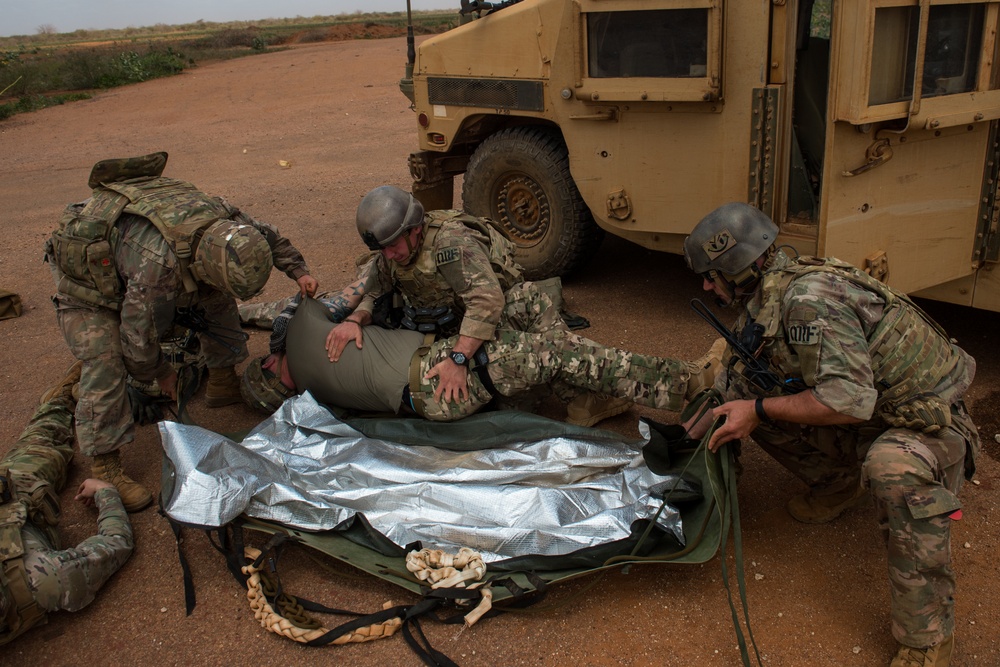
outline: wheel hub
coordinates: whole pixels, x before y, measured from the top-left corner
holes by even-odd
[[[513,241],[520,245],[540,239],[545,235],[550,223],[550,217],[548,213],[548,200],[542,188],[533,180],[525,176],[519,176],[504,180],[495,199],[498,209],[498,220]]]

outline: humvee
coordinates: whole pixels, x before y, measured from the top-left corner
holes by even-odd
[[[998,212],[1000,73],[997,33],[1000,2],[974,0],[774,0],[753,3],[730,0],[520,0],[492,3],[462,1],[463,24],[410,48],[410,65],[400,86],[413,103],[420,148],[409,157],[414,193],[430,208],[453,207],[454,177],[463,173],[462,204],[471,213],[492,218],[518,246],[518,257],[531,277],[570,274],[591,258],[606,231],[652,249],[680,253],[685,235],[708,212],[727,201],[745,201],[763,210],[781,226],[781,240],[801,253],[839,257],[909,294],[1000,311]]]

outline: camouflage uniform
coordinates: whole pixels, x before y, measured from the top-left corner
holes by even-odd
[[[120,310],[96,305],[61,292],[53,297],[60,328],[74,356],[84,362],[76,415],[77,435],[83,454],[91,456],[113,452],[133,440],[133,424],[126,389],[126,373],[143,384],[167,378],[173,369],[161,353],[160,338],[171,330],[176,308],[197,306],[204,309],[207,319],[222,329],[239,330],[239,316],[234,298],[199,281],[195,292],[186,292],[177,258],[170,244],[151,222],[137,215],[123,214],[116,223],[117,232],[111,258],[125,291]],[[230,212],[232,220],[252,226],[263,235],[271,249],[275,266],[293,279],[309,274],[302,255],[271,226],[257,221],[218,198],[210,199]],[[198,334],[207,368],[224,368],[246,359],[247,351],[244,340],[231,340],[236,351],[207,336]],[[55,281],[58,286],[63,274],[54,261],[49,261]],[[86,202],[74,206],[82,210]]]
[[[44,613],[59,610],[76,611],[90,604],[99,589],[122,565],[130,556],[133,548],[132,530],[117,490],[113,488],[99,489],[94,497],[98,512],[98,534],[87,539],[74,548],[60,550],[56,523],[58,519],[58,492],[66,484],[67,466],[73,455],[72,400],[61,395],[40,406],[19,440],[0,462],[0,476],[9,472],[17,492],[17,499],[12,504],[26,507],[26,518],[20,530],[20,538],[23,549],[23,574],[16,569],[9,569],[10,559],[4,563],[5,575],[26,576],[29,590],[40,610],[35,617],[17,627],[10,617],[0,620],[0,644],[5,643],[44,619]],[[53,499],[44,512],[38,501],[46,495]],[[0,552],[11,547],[4,537]]]
[[[978,434],[960,399],[974,377],[975,361],[955,344],[909,300],[848,265],[831,260],[789,259],[779,251],[767,267],[758,290],[750,297],[735,329],[741,330],[751,321],[764,326],[764,356],[783,381],[801,381],[820,403],[836,411],[865,421],[854,425],[812,426],[783,422],[763,423],[751,434],[755,442],[808,485],[815,495],[842,495],[861,484],[871,492],[887,547],[892,596],[893,635],[904,645],[920,648],[934,645],[952,634],[954,577],[950,562],[950,515],[961,507],[957,496],[965,473],[970,477],[979,447]],[[726,400],[752,399],[763,394],[740,375],[738,365],[716,377],[716,386]]]
[[[683,405],[690,373],[688,364],[677,360],[637,354],[602,345],[560,327],[540,334],[506,329],[499,330],[494,339],[483,344],[489,358],[487,369],[490,380],[500,395],[510,398],[539,387],[565,385],[580,391],[588,391],[627,399],[635,403],[659,409],[678,411]],[[433,398],[436,382],[422,379],[433,366],[448,358],[456,339],[445,339],[432,344],[428,352],[420,358],[419,369],[421,381],[415,392],[411,383],[411,395],[422,416],[434,421],[452,421],[467,417],[490,403],[491,395],[475,371],[468,374],[469,400],[462,402],[446,402]]]
[[[458,211],[432,211],[425,214],[421,246],[414,260],[405,267],[377,255],[365,278],[365,296],[356,311],[372,313],[376,299],[394,289],[400,293],[406,306],[417,308],[449,307],[461,320],[457,333],[482,340],[489,340],[499,324],[505,301],[504,292],[521,281],[520,270],[513,261],[513,247],[495,232],[487,239],[484,233],[476,232],[464,223],[463,219],[476,220]],[[457,332],[445,331],[446,336]]]
[[[540,387],[563,384],[577,391],[590,391],[609,394],[658,409],[678,410],[682,407],[692,370],[690,363],[636,354],[601,345],[569,331],[548,296],[526,283],[513,289],[502,319],[514,328],[502,328],[482,347],[488,356],[486,371],[498,395],[511,398]],[[468,400],[448,403],[433,399],[438,380],[423,380],[430,368],[447,358],[458,337],[445,338],[423,346],[420,334],[406,330],[393,332],[371,327],[369,340],[360,350],[349,344],[337,364],[330,364],[321,345],[310,344],[313,338],[324,338],[330,326],[325,320],[314,328],[293,320],[289,333],[289,367],[300,392],[306,390],[339,407],[391,412],[399,411],[406,387],[417,413],[433,421],[453,421],[471,415],[491,402],[492,396],[479,375],[475,362],[467,378]],[[308,318],[316,311],[306,310]]]

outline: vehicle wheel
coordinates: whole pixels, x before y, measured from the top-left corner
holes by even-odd
[[[463,199],[465,210],[474,215],[492,219],[517,247],[516,258],[524,269],[526,278],[537,279],[568,275],[581,266],[593,255],[604,236],[604,231],[598,227],[570,175],[568,151],[558,132],[536,127],[514,127],[499,132],[486,139],[472,155],[464,178]]]

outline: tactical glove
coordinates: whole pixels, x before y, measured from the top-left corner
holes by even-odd
[[[930,434],[935,433],[944,427],[950,426],[952,422],[950,407],[937,397],[932,395],[925,395],[916,398],[904,404],[896,406],[892,413],[884,415],[887,422],[894,427],[915,430]]]
[[[130,402],[133,421],[137,424],[141,425],[154,423],[163,420],[163,404],[169,402],[170,399],[161,395],[153,396],[137,386],[130,378],[127,384],[127,392]]]

